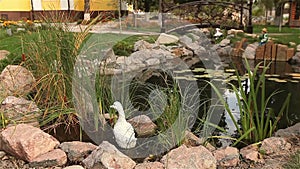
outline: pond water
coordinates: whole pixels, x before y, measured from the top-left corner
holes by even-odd
[[[266,78],[266,96],[269,96],[273,92],[277,90],[282,91],[282,92],[272,97],[269,107],[274,109],[276,113],[279,112],[282,105],[288,93],[291,93],[291,99],[289,107],[289,111],[284,118],[282,118],[278,125],[279,128],[284,128],[288,126],[292,125],[300,121],[300,78],[299,67],[290,65],[288,62],[272,62],[269,69],[267,71],[265,76]],[[244,67],[242,58],[231,58],[230,61],[227,57],[222,60],[229,65],[225,69],[229,68],[233,68],[233,64],[239,69],[239,73],[246,73]],[[261,61],[257,61],[251,60],[250,63],[253,67]],[[234,102],[234,98],[232,98],[231,102]],[[231,96],[230,92],[228,95]]]
[[[277,128],[285,128],[298,122],[300,122],[300,76],[297,69],[299,67],[294,67],[285,62],[273,62],[266,74],[267,83],[266,84],[266,97],[276,90],[281,90],[282,92],[272,97],[269,107],[274,109],[274,113],[279,111],[288,93],[292,93],[289,108],[289,113],[285,115],[280,121]],[[224,80],[224,76],[228,76],[225,79],[225,83],[230,82],[236,82],[235,73],[236,68],[241,75],[246,74],[246,70],[243,59],[236,57],[231,58],[229,57],[221,57],[223,70],[221,70],[224,74],[220,74],[219,70],[213,70],[204,67],[202,63],[198,63],[190,67],[190,70],[183,70],[177,73],[175,78],[185,81],[196,80],[199,86],[205,85],[205,80],[212,80],[210,79],[218,80],[218,78]],[[237,100],[234,93],[227,89],[223,93],[224,97],[232,110],[234,115],[238,119],[239,117],[239,110],[237,106]],[[232,134],[236,133],[234,125],[232,121],[226,112],[221,112],[222,117],[218,125],[227,130],[227,133]],[[162,75],[157,75],[152,78],[148,78],[148,82],[165,88],[164,79],[158,79],[156,78]],[[75,126],[74,131],[70,131],[74,137],[60,138],[59,140],[63,141],[78,140],[80,133],[74,134],[79,130],[78,126]],[[136,99],[132,106],[141,106],[136,102],[146,102],[142,99]],[[231,143],[227,141],[229,140],[221,141],[218,146],[223,146]],[[250,65],[253,67],[259,62],[257,61],[249,61]],[[187,77],[185,73],[187,71],[193,71],[193,77],[191,77],[189,73]],[[207,96],[210,98],[211,88],[207,88]],[[84,136],[84,140],[89,141],[93,141],[88,138],[88,136]],[[57,133],[53,135],[67,136],[66,134],[61,134]],[[247,87],[247,79],[244,79],[245,87]],[[150,96],[156,92],[146,92]],[[140,89],[145,93],[144,86]],[[146,107],[144,105],[143,109],[147,109],[147,104]],[[222,133],[217,133],[218,135],[222,135]],[[142,93],[134,93],[139,95]],[[198,117],[202,117],[200,113]],[[61,131],[65,131],[63,127]],[[151,97],[155,98],[157,95]],[[167,76],[165,73],[163,76]],[[137,79],[142,79],[141,77]]]

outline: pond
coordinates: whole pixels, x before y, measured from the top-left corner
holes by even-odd
[[[145,73],[139,73],[140,77],[136,77],[133,79],[143,79],[137,83],[141,86],[135,86],[135,91],[130,93],[135,96],[133,98],[128,98],[135,108],[137,108],[141,111],[145,111],[151,107],[147,102],[149,102],[148,98],[159,97],[163,95],[155,95],[151,97],[156,89],[160,90],[169,87],[173,88],[173,86],[166,83],[172,83],[172,78],[182,85],[187,85],[191,82],[195,81],[198,83],[198,87],[203,91],[201,97],[204,96],[209,101],[212,97],[212,89],[208,86],[206,81],[220,81],[226,89],[222,91],[224,96],[236,119],[239,119],[239,109],[237,105],[237,99],[234,93],[225,87],[230,82],[234,84],[238,81],[237,80],[235,71],[237,70],[243,79],[243,83],[245,88],[249,87],[247,83],[247,78],[243,77],[247,72],[244,61],[244,59],[237,57],[221,57],[222,62],[220,70],[212,69],[205,67],[201,61],[184,70],[175,71],[171,74],[153,69],[146,69],[141,72]],[[300,80],[299,78],[300,74],[297,73],[297,67],[293,67],[286,62],[272,62],[265,75],[266,79],[266,98],[274,91],[281,91],[281,92],[273,96],[268,105],[268,109],[274,109],[274,116],[279,112],[289,92],[292,94],[289,106],[289,112],[282,117],[276,129],[285,128],[298,122],[300,122],[300,94]],[[221,116],[219,122],[213,124],[217,124],[220,127],[226,130],[226,133],[234,137],[236,133],[234,124],[228,114],[224,109],[213,108],[215,109],[212,116]],[[196,122],[192,130],[196,130],[202,120],[206,113],[207,109],[205,108],[206,104],[199,103],[201,105]],[[259,62],[259,61],[248,60],[252,70]],[[232,142],[222,141],[219,146],[224,146]],[[155,86],[158,88],[152,89],[146,87],[150,84]],[[166,101],[159,100],[154,104],[159,105]],[[215,135],[224,135],[220,132],[216,132]],[[130,85],[137,84],[135,83],[130,83]],[[202,102],[206,102],[204,98]],[[151,119],[153,119],[150,112]]]
[[[177,70],[175,74],[169,74],[160,69],[151,68],[133,73],[132,72],[130,78],[125,75],[112,77],[110,85],[117,84],[113,89],[114,99],[122,102],[125,109],[125,111],[134,110],[133,113],[129,114],[128,119],[140,114],[146,114],[155,122],[163,123],[163,115],[164,106],[172,103],[170,97],[174,91],[174,78],[181,86],[190,87],[191,82],[197,84],[192,87],[201,88],[201,97],[205,98],[196,103],[201,106],[199,109],[195,108],[195,104],[190,102],[186,102],[185,110],[194,112],[189,114],[187,119],[185,115],[183,119],[187,121],[183,124],[188,126],[195,133],[201,135],[198,130],[198,126],[202,121],[208,110],[206,106],[215,104],[212,98],[216,97],[213,93],[211,87],[207,84],[207,80],[213,80],[223,84],[223,88],[229,82],[235,83],[236,79],[235,74],[235,69],[242,75],[246,73],[246,70],[243,59],[235,57],[221,57],[222,70],[216,70],[206,67],[200,62],[185,68]],[[275,113],[279,111],[283,102],[286,97],[287,93],[292,93],[291,100],[289,107],[289,113],[283,116],[278,125],[278,128],[284,128],[300,121],[300,95],[298,94],[300,89],[300,80],[296,68],[298,67],[293,67],[286,62],[273,62],[266,74],[267,81],[266,85],[267,95],[277,90],[281,90],[282,92],[272,97],[269,108],[273,108]],[[161,138],[157,137],[161,132],[168,131],[168,127],[160,126],[161,127],[150,143],[148,138],[139,138],[139,145],[145,145],[128,152],[133,158],[139,158],[147,154],[155,153],[160,154],[176,145],[168,145],[168,147],[163,147],[166,145],[156,145]],[[110,142],[114,143],[110,124],[103,129],[95,129],[93,118],[88,118],[92,120],[86,122],[83,132],[83,140],[99,144],[104,140],[110,139]],[[220,121],[211,121],[220,127],[225,129],[227,133],[234,135],[236,132],[231,119],[221,106],[214,108],[213,116]],[[61,141],[79,140],[81,134],[78,125],[70,129],[69,134],[64,134],[65,128],[61,129],[62,133],[59,133],[60,129],[58,127],[55,135]],[[225,88],[222,93],[233,111],[234,117],[239,118],[239,111],[236,105],[237,100],[233,93],[229,90]],[[225,146],[232,143],[227,140],[218,139],[215,146]],[[182,96],[188,96],[190,100],[196,99],[192,97],[193,93],[197,93],[197,90],[191,90]],[[205,134],[210,136],[217,135],[222,136],[223,132],[213,132],[209,131]],[[149,113],[149,109],[163,113],[153,114]],[[87,128],[95,130],[93,131],[85,136]],[[259,62],[253,61],[249,61],[252,66],[256,65]],[[172,122],[174,123],[173,127],[177,125],[178,120],[175,118]],[[153,151],[148,147],[153,147],[154,144],[157,148]],[[182,97],[178,99],[182,102],[186,98]],[[178,128],[184,132],[186,128]],[[151,84],[153,88],[149,88],[148,84]],[[152,107],[147,103],[152,102]],[[163,90],[167,88],[172,88],[169,90]],[[117,80],[118,84],[112,81]],[[143,152],[141,155],[136,152]],[[175,65],[173,62],[169,65]],[[131,86],[138,84],[140,86]],[[128,93],[124,92],[128,89]],[[245,78],[244,82],[248,81]],[[124,82],[129,80],[129,83]],[[184,91],[182,88],[180,92]],[[179,116],[177,113],[175,116]]]

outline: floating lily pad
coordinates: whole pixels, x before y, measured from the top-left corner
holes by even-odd
[[[198,78],[212,78],[213,76],[209,74],[204,74],[202,75],[196,75],[193,77]]]
[[[299,83],[299,81],[297,80],[287,80],[290,82],[295,83]]]
[[[197,81],[197,78],[190,77],[186,77],[185,80],[192,81]]]
[[[287,75],[295,77],[300,77],[300,73],[287,73]]]
[[[180,77],[174,77],[174,79],[181,80],[185,80],[187,78],[183,76],[178,76]]]
[[[204,68],[195,68],[195,69],[191,71],[193,72],[205,72],[206,69]]]
[[[188,69],[186,70],[172,71],[175,73],[185,73],[190,72],[192,71]]]
[[[232,73],[237,71],[234,69],[225,69],[225,72],[231,72]]]
[[[300,79],[300,75],[299,77],[297,76],[291,77],[294,79]]]
[[[282,83],[288,82],[287,81],[287,80],[275,78],[268,78],[268,80],[277,82]]]
[[[275,82],[284,83],[288,82],[287,81],[287,80],[280,79],[276,79]]]

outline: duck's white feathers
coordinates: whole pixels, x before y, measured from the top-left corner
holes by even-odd
[[[135,147],[136,143],[136,139],[137,140],[135,136],[134,129],[131,124],[127,122],[125,118],[125,114],[122,106],[121,103],[116,101],[111,107],[117,110],[119,114],[119,117],[113,129],[113,131],[117,144],[122,148],[128,149],[131,148]]]

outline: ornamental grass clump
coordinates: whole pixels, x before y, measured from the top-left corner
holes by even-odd
[[[70,31],[71,28],[66,20],[58,20],[62,17],[58,15],[50,15],[46,18],[43,18],[42,27],[33,32],[29,32],[31,36],[22,36],[23,57],[24,55],[22,64],[33,73],[37,81],[35,85],[34,92],[30,95],[33,99],[44,112],[41,121],[42,121],[41,125],[50,124],[57,122],[77,122],[77,117],[72,100],[72,79],[75,63],[82,44],[89,35],[90,28],[94,22],[92,21],[85,29],[78,33],[74,33]]]
[[[262,62],[258,63],[252,72],[250,66],[247,60],[246,61],[247,76],[250,83],[249,85],[250,89],[249,93],[245,90],[242,84],[241,76],[237,74],[237,88],[233,83],[229,83],[230,89],[234,92],[237,99],[237,104],[240,112],[240,119],[235,118],[232,111],[229,107],[223,96],[220,92],[221,91],[211,84],[212,88],[217,94],[220,101],[225,108],[230,117],[233,122],[239,137],[232,146],[234,146],[241,142],[248,143],[255,143],[259,142],[268,137],[272,136],[276,129],[279,121],[284,114],[289,112],[288,111],[291,94],[287,94],[285,101],[282,104],[281,108],[279,112],[274,112],[274,110],[267,105],[271,102],[271,98],[282,91],[276,91],[272,92],[269,96],[266,96],[266,82],[265,75],[271,63]],[[259,67],[263,67],[261,71],[260,71]]]

